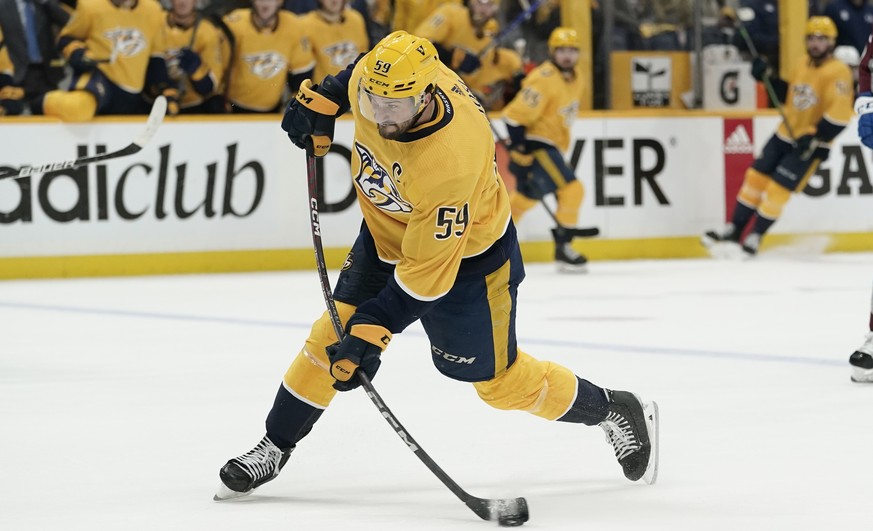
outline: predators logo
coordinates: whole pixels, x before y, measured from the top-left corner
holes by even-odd
[[[355,147],[361,161],[360,171],[355,177],[354,181],[365,196],[377,207],[388,212],[407,213],[412,212],[412,206],[401,197],[393,178],[378,162],[367,148],[356,142]],[[401,171],[397,166],[397,172]]]
[[[118,56],[129,57],[133,57],[148,47],[145,37],[139,29],[135,28],[121,29],[114,29],[103,33],[103,36],[110,41],[112,50],[111,54],[113,58]]]
[[[559,109],[558,113],[563,116],[564,120],[564,126],[568,128],[572,126],[572,125],[575,120],[578,113],[579,105],[578,101],[574,101],[563,108]]]
[[[344,41],[326,47],[321,51],[329,57],[332,65],[340,67],[344,67],[349,64],[352,63],[359,53],[357,45],[350,41]]]
[[[793,86],[792,102],[793,106],[799,111],[803,111],[813,107],[818,103],[818,99],[813,88],[811,86],[804,84],[799,84]]]
[[[261,79],[269,79],[274,77],[279,74],[287,71],[287,63],[285,57],[278,53],[270,51],[254,54],[244,55],[242,58],[245,63],[249,65],[250,71],[256,76]]]

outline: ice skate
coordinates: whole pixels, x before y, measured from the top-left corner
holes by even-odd
[[[587,272],[587,258],[574,250],[570,244],[572,237],[567,237],[563,232],[558,229],[552,229],[552,233],[555,241],[555,260],[559,272],[576,273],[582,273]]]
[[[245,496],[261,485],[275,478],[287,462],[293,448],[281,449],[274,444],[268,437],[264,436],[257,446],[245,454],[230,460],[222,467],[219,474],[221,481],[218,491],[214,496],[215,502]]]
[[[851,380],[858,383],[873,383],[873,332],[869,332],[865,342],[850,357],[849,361],[852,369]]]
[[[648,485],[656,482],[658,470],[658,427],[659,421],[657,404],[653,401],[644,403],[637,395],[628,392],[607,390],[609,402],[607,418],[598,425],[606,432],[607,441],[612,445],[617,459],[621,466],[626,477],[632,481],[642,479]]]
[[[713,230],[707,231],[701,236],[700,241],[712,258],[718,259],[737,260],[743,257],[742,249],[739,244],[739,236],[733,223],[727,223],[724,229],[720,232]]]
[[[757,254],[761,241],[762,234],[757,233],[753,232],[749,233],[743,241],[741,247],[746,259],[753,258]]]

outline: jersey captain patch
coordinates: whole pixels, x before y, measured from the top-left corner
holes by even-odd
[[[355,148],[361,160],[360,170],[353,180],[361,191],[376,207],[387,212],[406,213],[412,212],[412,205],[401,197],[394,179],[385,168],[366,147],[356,141]]]

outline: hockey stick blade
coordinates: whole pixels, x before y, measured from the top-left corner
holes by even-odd
[[[566,228],[567,233],[573,237],[578,237],[583,238],[599,236],[600,232],[598,227],[575,227],[573,228]]]
[[[471,496],[464,502],[470,509],[484,520],[497,521],[500,526],[509,527],[513,527],[520,526],[529,520],[529,513],[527,503],[525,498],[502,499],[483,499]]]
[[[167,101],[163,96],[159,96],[155,101],[149,114],[145,128],[133,142],[120,150],[81,158],[75,160],[37,165],[24,165],[19,168],[5,171],[0,170],[0,179],[16,179],[53,171],[78,168],[83,165],[123,157],[137,153],[150,141],[163,121],[167,110]]]

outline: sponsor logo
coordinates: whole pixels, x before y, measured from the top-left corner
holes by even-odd
[[[731,134],[726,139],[724,145],[724,154],[750,154],[754,152],[754,146],[751,141],[751,138],[746,128],[743,124],[738,124]]]
[[[433,355],[454,363],[461,364],[473,364],[477,357],[466,357],[458,355],[451,354],[444,351],[437,347],[433,346],[431,348]]]
[[[672,60],[668,57],[653,57],[644,59],[640,58],[633,58],[631,62],[631,85],[633,102],[635,107],[664,107],[669,105],[670,100],[672,73]]]

